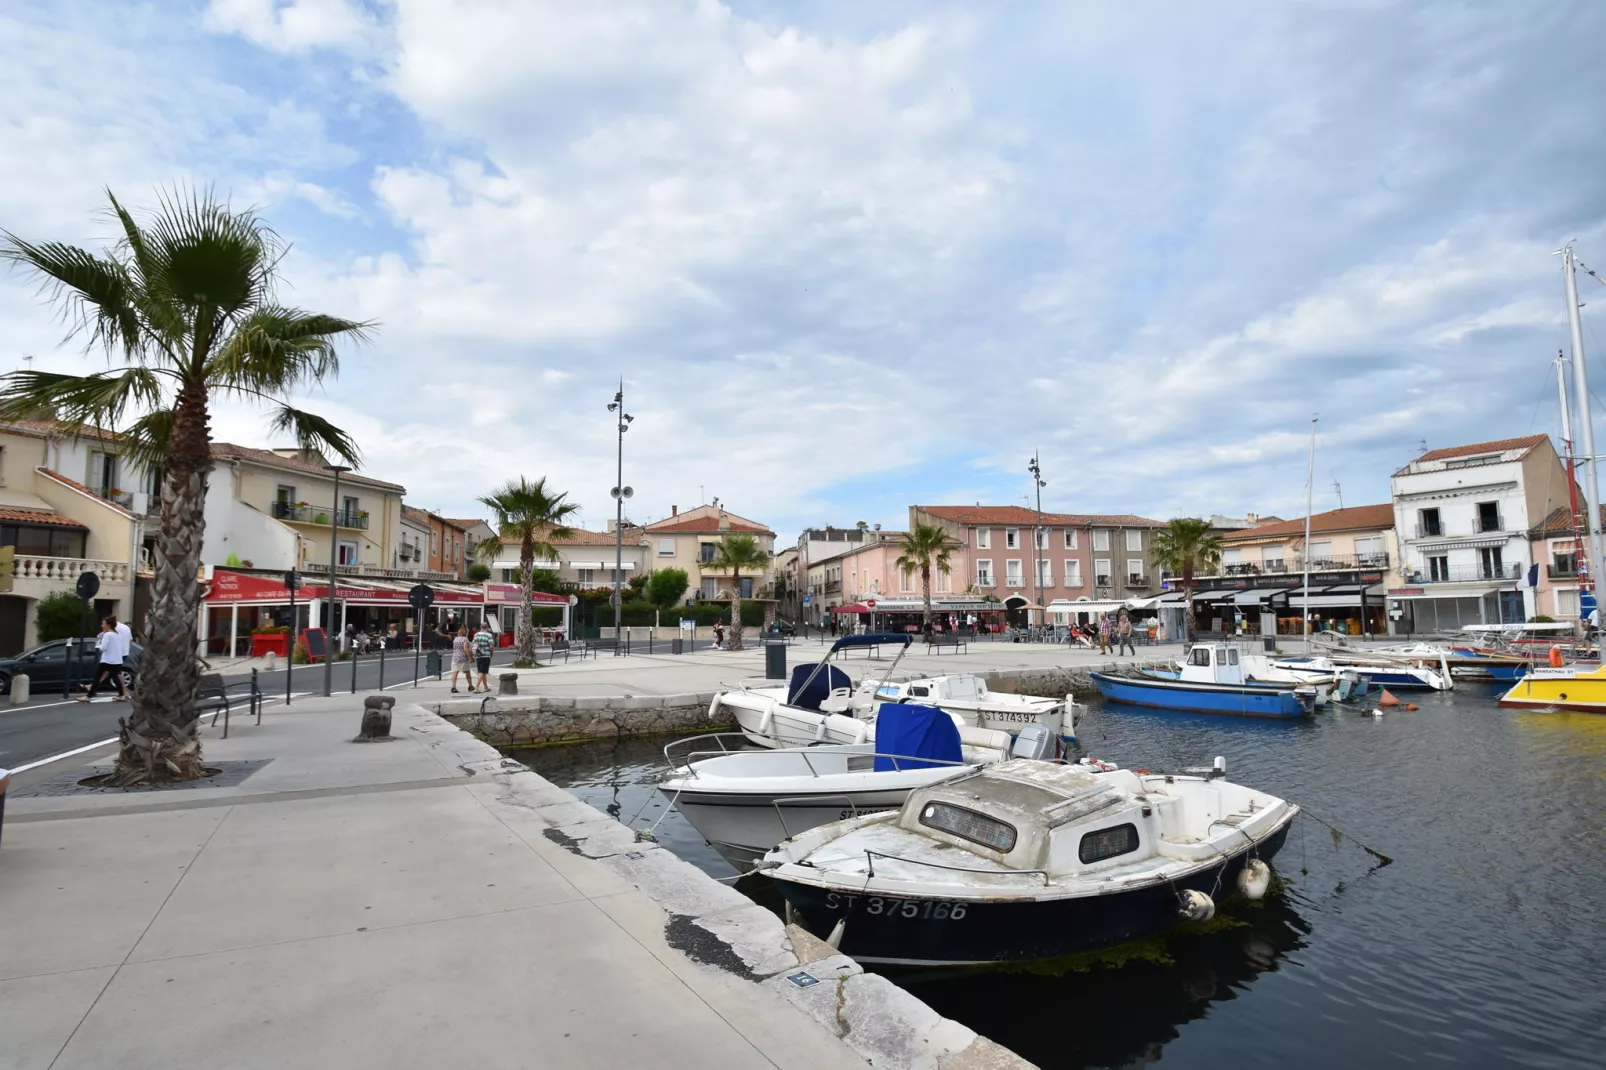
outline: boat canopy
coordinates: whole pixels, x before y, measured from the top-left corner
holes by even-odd
[[[839,650],[852,648],[896,644],[907,646],[913,641],[913,637],[905,633],[870,633],[845,636],[836,640],[829,653],[834,653]]]
[[[957,727],[952,717],[937,707],[918,704],[882,703],[877,716],[874,771],[881,772],[963,763],[961,742]]]
[[[819,663],[807,663],[794,666],[788,692],[787,705],[818,712],[821,704],[835,688],[852,688],[852,682],[848,674],[836,666]]]

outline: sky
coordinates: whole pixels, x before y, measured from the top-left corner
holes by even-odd
[[[1044,510],[1148,515],[1303,514],[1311,416],[1318,415],[1315,509],[1387,501],[1390,473],[1428,448],[1560,429],[1552,359],[1569,344],[1557,247],[1574,238],[1581,261],[1606,273],[1606,5],[1589,2],[980,3],[342,0],[12,1],[0,7],[0,227],[27,238],[106,243],[105,189],[140,207],[174,184],[204,185],[262,213],[293,247],[282,265],[286,303],[377,323],[373,343],[344,352],[340,376],[304,401],[357,436],[367,474],[407,485],[409,502],[460,517],[507,478],[545,476],[598,529],[612,516],[616,434],[607,406],[622,379],[632,423],[623,460],[638,523],[714,499],[788,537],[810,524],[906,526],[909,504],[1026,503],[1029,459],[1040,450]],[[0,366],[86,372],[98,367],[24,276],[0,272]],[[1606,291],[1580,277],[1595,395],[1606,396]],[[259,410],[220,404],[216,438],[275,446]]]

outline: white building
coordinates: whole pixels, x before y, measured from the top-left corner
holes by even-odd
[[[1395,634],[1446,631],[1472,624],[1524,621],[1536,613],[1535,594],[1527,581],[1533,563],[1528,532],[1569,500],[1566,472],[1547,434],[1431,450],[1393,474],[1392,499],[1402,559],[1402,585],[1388,590],[1390,625]]]

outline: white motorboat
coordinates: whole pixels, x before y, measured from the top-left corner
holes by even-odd
[[[658,789],[726,860],[741,869],[784,840],[817,826],[852,816],[898,808],[910,792],[982,765],[1017,757],[1047,758],[1054,752],[1054,740],[1039,726],[1029,726],[1017,740],[997,732],[999,747],[963,746],[951,715],[934,707],[902,704],[889,707],[882,717],[883,742],[784,749],[727,750],[728,733],[677,741],[665,748],[665,757],[678,775],[659,783]]]
[[[1273,662],[1275,667],[1294,672],[1331,673],[1353,670],[1371,685],[1402,690],[1450,690],[1455,686],[1447,665],[1443,664],[1436,670],[1421,661],[1388,660],[1382,655],[1372,656],[1358,654],[1352,657],[1289,657]]]
[[[710,704],[710,719],[717,719],[722,708],[732,714],[748,739],[759,746],[778,747],[867,743],[875,740],[874,722],[880,705],[888,700],[877,695],[883,689],[944,709],[960,723],[962,740],[970,746],[990,746],[988,733],[996,730],[1016,734],[1029,723],[1040,724],[1062,742],[1074,741],[1074,715],[1067,726],[1066,710],[1074,710],[1073,699],[1044,699],[991,693],[975,676],[948,673],[936,687],[926,678],[888,683],[912,638],[902,634],[866,634],[838,638],[820,663],[795,666],[788,685],[737,684],[718,693]],[[856,689],[849,675],[828,659],[841,650],[897,644],[902,650],[879,682],[870,679]],[[943,693],[915,696],[915,687]],[[962,679],[974,682],[974,689],[961,687]]]
[[[757,868],[776,881],[794,920],[860,962],[924,966],[1044,959],[1116,945],[1214,914],[1216,899],[1237,889],[1252,899],[1264,895],[1270,882],[1269,861],[1282,845],[1299,807],[1279,798],[1228,782],[1220,758],[1209,776],[1146,774],[1122,770],[1099,774],[1043,762],[1013,760],[990,765],[912,791],[899,810],[847,818],[795,836],[767,853]]]

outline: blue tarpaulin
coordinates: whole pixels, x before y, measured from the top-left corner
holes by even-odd
[[[821,703],[833,689],[840,687],[852,688],[852,682],[848,674],[839,668],[829,665],[822,667],[817,663],[796,665],[793,669],[788,691],[788,705],[818,712]],[[805,689],[804,684],[817,669],[818,673]]]
[[[876,771],[932,767],[944,763],[957,763],[963,760],[958,729],[949,714],[935,707],[916,704],[882,703],[879,708],[876,723],[876,755],[874,767]]]

